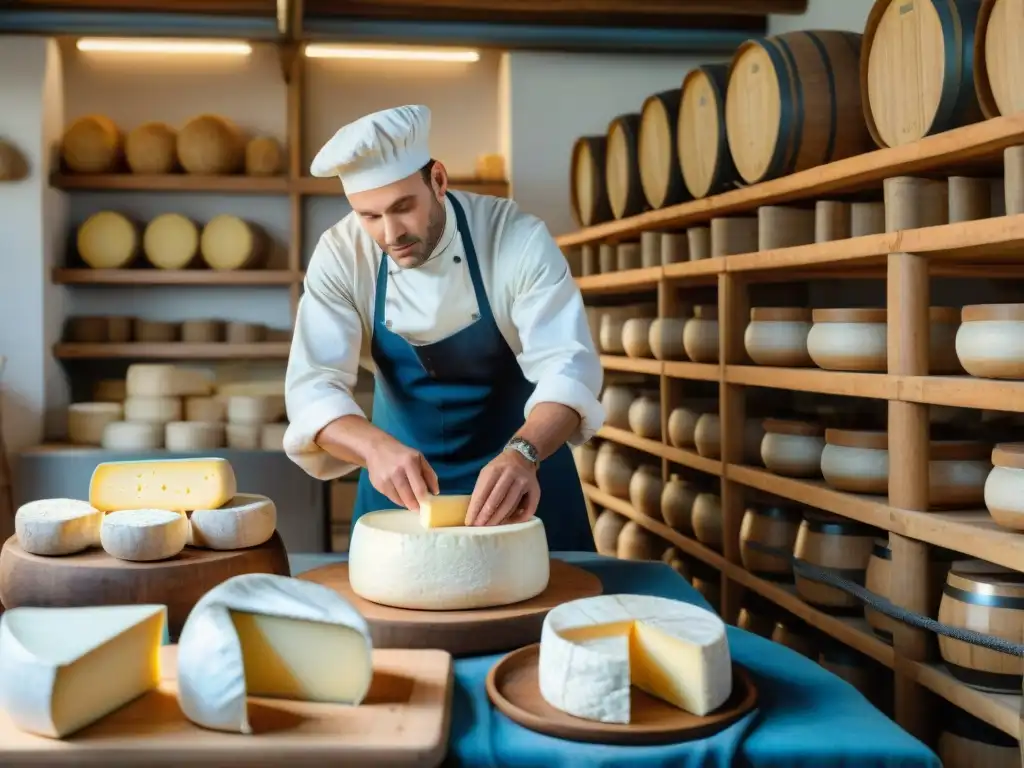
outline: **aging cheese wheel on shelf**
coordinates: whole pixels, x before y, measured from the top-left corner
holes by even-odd
[[[617,219],[628,217],[642,212],[647,206],[641,181],[639,166],[639,140],[640,118],[639,114],[624,114],[613,119],[609,124],[607,142],[605,176],[609,202],[613,216]]]
[[[110,173],[116,170],[121,154],[122,143],[120,131],[114,122],[107,117],[100,115],[88,115],[76,119],[66,129],[62,137],[61,154],[64,165],[72,172],[94,174]]]
[[[1024,110],[1024,88],[1018,75],[1024,65],[1024,52],[1018,43],[1024,33],[1024,0],[984,0],[979,11],[974,44],[974,76],[978,100],[984,116],[988,118],[1016,113]]]
[[[729,150],[726,128],[725,107],[728,82],[728,64],[712,64],[698,67],[690,71],[683,80],[677,132],[678,157],[686,187],[693,197],[699,198],[727,191],[740,179]]]
[[[71,443],[81,445],[100,445],[102,441],[104,430],[108,424],[121,420],[123,416],[123,409],[121,403],[107,402],[91,402],[89,403],[74,403],[68,406],[68,438]]]
[[[182,400],[177,397],[150,397],[128,396],[124,402],[124,417],[127,422],[135,422],[163,424],[181,419],[182,413]]]
[[[223,214],[212,218],[203,228],[200,240],[200,249],[203,259],[210,268],[217,270],[234,270],[257,266],[266,254],[267,246],[266,236],[260,228],[233,215]]]
[[[108,341],[108,334],[109,324],[106,317],[97,317],[75,316],[77,317],[66,317],[64,337],[68,342],[83,343],[104,343]]]
[[[281,147],[273,137],[255,137],[247,143],[245,153],[245,171],[248,176],[272,176],[281,172],[282,164],[282,154]]]
[[[206,114],[191,118],[179,131],[176,145],[179,162],[187,173],[203,175],[220,175],[237,173],[242,167],[245,157],[245,140],[241,132],[233,122],[222,116]]]
[[[107,424],[103,434],[101,446],[105,449],[113,451],[140,452],[156,450],[163,447],[164,433],[164,425],[159,423],[116,421]]]
[[[259,450],[261,441],[261,433],[262,425],[258,424],[237,424],[227,423],[225,426],[227,447],[234,449],[245,450]]]
[[[284,437],[289,424],[284,423],[262,424],[260,436],[260,449],[266,451],[283,451]]]
[[[6,682],[0,705],[13,724],[21,731],[61,740],[92,724],[147,692],[156,689],[160,682],[159,652],[166,623],[167,610],[164,605],[143,605],[79,607],[17,607],[6,612],[0,625],[0,678]]]
[[[88,217],[78,229],[76,237],[77,250],[84,263],[94,269],[114,269],[126,267],[136,256],[139,245],[139,235],[136,225],[124,215],[113,211],[102,211]]]
[[[225,398],[214,396],[193,396],[185,399],[184,406],[185,420],[192,422],[226,422],[227,407]]]
[[[96,382],[93,388],[93,402],[123,402],[126,398],[126,384],[124,379],[104,379]]]
[[[157,216],[148,223],[143,233],[143,249],[147,260],[154,266],[161,269],[184,269],[192,262],[199,250],[199,231],[197,226],[186,217],[175,213],[168,213]]]
[[[209,395],[213,388],[213,378],[203,370],[187,368],[164,364],[137,364],[129,365],[126,375],[126,390],[128,395],[134,397],[175,397],[201,395]]]
[[[157,121],[144,123],[129,131],[125,139],[125,158],[130,171],[135,174],[156,175],[173,173],[177,166],[176,148],[176,130],[165,123]]]
[[[539,664],[539,686],[542,697],[550,705],[573,716],[601,722],[629,724],[631,720],[631,685],[696,716],[703,716],[723,705],[732,693],[732,664],[724,621],[709,611],[688,603],[651,595],[602,595],[564,603],[548,612],[542,627]]]
[[[116,511],[105,515],[100,528],[100,541],[103,548],[109,555],[122,560],[144,562],[163,560],[177,555],[185,548],[188,537],[188,519],[184,513],[162,509],[133,509],[124,511]]]
[[[200,509],[192,511],[189,517],[190,523],[189,545],[218,550],[233,550],[257,546],[267,541],[273,534],[276,528],[276,505],[269,498],[255,494],[238,494],[224,506],[214,509]]]
[[[165,425],[165,445],[168,451],[185,452],[213,449],[223,447],[225,442],[225,432],[223,423],[173,421]]]
[[[142,318],[136,318],[133,325],[133,336],[136,342],[163,343],[177,341],[180,328],[179,324],[173,322],[149,320]]]
[[[689,197],[680,169],[676,131],[679,120],[680,99],[681,93],[679,87],[652,95],[645,100],[641,111],[638,144],[638,157],[642,188],[647,201],[652,208],[659,208],[678,203]]]
[[[285,404],[283,396],[270,395],[262,396],[233,395],[227,398],[227,419],[230,424],[266,424],[276,422],[285,415]]]
[[[100,527],[104,514],[91,506],[87,501],[59,498],[33,501],[19,507],[15,515],[15,532],[19,546],[27,553],[44,556],[56,556],[76,553],[98,544]]]
[[[225,325],[223,321],[217,320],[203,320],[196,319],[183,321],[181,328],[181,338],[182,342],[201,343],[215,343],[223,341],[225,337]]]

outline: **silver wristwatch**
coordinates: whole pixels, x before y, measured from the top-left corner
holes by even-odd
[[[515,436],[506,445],[504,450],[513,450],[519,453],[525,458],[533,464],[535,468],[539,467],[539,455],[537,449],[533,444],[521,437]]]

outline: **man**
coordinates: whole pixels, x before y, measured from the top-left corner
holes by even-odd
[[[397,507],[415,510],[426,494],[471,494],[466,525],[494,525],[526,520],[535,514],[544,522],[551,550],[594,550],[578,476],[567,443],[585,443],[601,425],[605,414],[597,398],[603,378],[580,296],[564,258],[543,223],[506,199],[449,191],[446,169],[428,151],[430,112],[425,106],[405,106],[368,115],[342,128],[318,153],[310,170],[315,177],[339,176],[353,211],[321,237],[309,264],[285,381],[289,427],[284,441],[287,454],[311,476],[330,480],[362,466],[354,514]],[[376,368],[372,424],[352,398],[360,359],[369,351]]]

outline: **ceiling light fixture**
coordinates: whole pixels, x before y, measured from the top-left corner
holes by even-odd
[[[377,47],[319,44],[307,44],[304,49],[304,53],[307,58],[360,59],[403,61],[412,61],[457,62],[470,63],[479,61],[481,55],[475,50],[435,49],[425,48],[383,48]]]
[[[231,55],[245,56],[251,54],[252,46],[248,43],[240,41],[214,40],[205,40],[142,38],[135,39],[121,38],[81,38],[75,43],[78,51],[112,53],[182,54]]]

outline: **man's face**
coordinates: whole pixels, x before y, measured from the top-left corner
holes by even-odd
[[[359,217],[363,228],[401,269],[417,268],[428,259],[444,231],[445,215],[443,203],[444,172],[436,163],[431,181],[426,180],[419,172],[388,186],[351,195],[348,200]]]

